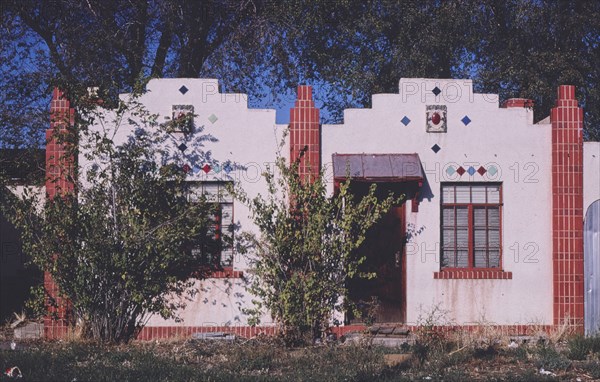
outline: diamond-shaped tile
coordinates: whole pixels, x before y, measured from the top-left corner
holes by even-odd
[[[208,118],[209,121],[214,124],[218,119],[214,114],[211,114]]]
[[[462,167],[462,166],[460,167],[455,171],[461,176],[467,171]]]
[[[215,164],[213,168],[213,170],[215,173],[219,173],[221,170],[221,166],[217,164]]]
[[[470,176],[473,176],[476,171],[474,167],[472,166],[470,166],[467,171]]]
[[[190,90],[184,85],[183,85],[179,88],[179,92],[184,95]]]
[[[230,163],[226,163],[223,167],[223,169],[228,175],[232,170],[233,172],[233,168]]]
[[[187,146],[183,143],[181,143],[178,147],[179,150],[183,152],[187,149]]]
[[[436,96],[438,96],[441,92],[441,90],[436,86],[432,91],[432,93]]]
[[[449,166],[446,170],[446,173],[450,176],[452,176],[456,171],[453,166]]]
[[[435,144],[431,147],[432,152],[433,151],[435,152],[433,153],[438,153],[441,149],[441,147],[439,145]]]
[[[492,165],[493,166],[489,166],[487,170],[488,172],[491,176],[495,176],[498,172],[497,168],[496,167]]]
[[[461,120],[464,125],[467,126],[470,122],[471,124],[471,120],[468,116],[464,116]]]
[[[406,126],[412,121],[406,116],[404,116],[401,120],[402,123]]]
[[[183,172],[187,174],[188,173],[191,171],[191,167],[187,164],[184,164],[182,168]]]
[[[477,170],[478,173],[482,176],[488,171],[482,166],[480,166]]]
[[[202,169],[200,166],[196,165],[194,165],[193,170],[194,174],[198,174]]]
[[[202,168],[202,169],[207,175],[210,172],[211,168],[212,167],[208,164],[205,164]]]

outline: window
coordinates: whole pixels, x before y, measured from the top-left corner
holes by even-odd
[[[192,253],[202,258],[205,264],[219,268],[222,267],[232,267],[233,263],[233,236],[234,228],[233,205],[233,197],[227,190],[229,182],[216,182],[190,182],[189,193],[190,202],[196,201],[202,198],[207,202],[213,204],[212,214],[209,226],[206,233],[206,240],[202,240],[198,247],[193,249]]]
[[[442,184],[442,240],[441,269],[448,269],[457,268],[461,269],[470,268],[501,268],[501,185],[492,183],[480,184],[473,184]]]

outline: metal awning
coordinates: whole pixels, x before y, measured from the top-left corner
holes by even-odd
[[[334,179],[345,179],[349,175],[351,179],[359,181],[382,182],[417,181],[422,181],[424,177],[423,175],[421,161],[417,153],[409,154],[332,154],[334,173]]]

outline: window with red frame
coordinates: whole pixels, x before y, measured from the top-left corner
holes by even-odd
[[[233,199],[232,195],[227,191],[229,182],[208,181],[210,182],[189,182],[189,195],[190,201],[196,201],[201,199],[213,205],[209,226],[207,228],[206,236],[208,240],[202,240],[197,247],[192,250],[192,253],[200,257],[205,264],[219,268],[231,267],[233,264],[233,236],[234,230]]]
[[[442,236],[441,269],[448,269],[490,268],[497,269],[501,268],[501,209],[502,203],[501,194],[501,184],[495,183],[474,183],[464,184],[442,184]]]

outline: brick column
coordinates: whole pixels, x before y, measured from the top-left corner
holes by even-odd
[[[301,179],[305,179],[305,177],[316,178],[320,170],[321,162],[320,127],[319,121],[320,117],[318,108],[316,108],[312,97],[312,86],[300,85],[298,88],[298,93],[294,108],[290,108],[290,163],[298,159],[304,149],[304,154],[300,160],[299,171]]]
[[[73,177],[74,173],[74,154],[69,147],[69,134],[73,133],[74,119],[74,109],[70,107],[70,102],[59,89],[55,88],[53,92],[50,108],[50,128],[46,130],[46,180],[45,184],[47,197],[50,201],[55,197],[74,191]],[[68,329],[68,301],[59,297],[58,287],[54,282],[50,274],[45,271],[44,278],[44,285],[49,294],[57,302],[58,308],[50,307],[47,315],[44,319],[44,337],[48,339],[55,339],[64,337]]]
[[[553,227],[553,299],[554,324],[558,325],[567,322],[572,325],[577,332],[583,333],[584,306],[583,216],[583,138],[582,134],[583,118],[583,109],[578,106],[575,96],[575,86],[564,85],[559,87],[556,105],[551,112],[552,134],[552,189],[553,199],[552,203]]]

